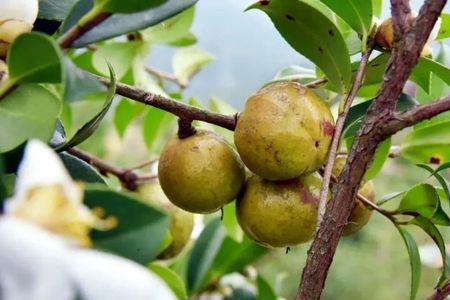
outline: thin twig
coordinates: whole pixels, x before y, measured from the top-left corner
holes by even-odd
[[[440,289],[436,290],[433,295],[426,299],[428,300],[442,300],[446,299],[446,297],[450,295],[450,282],[449,282],[445,284],[445,286]]]
[[[119,179],[123,187],[127,189],[132,191],[136,190],[138,186],[137,182],[140,181],[147,180],[155,178],[156,175],[152,174],[144,173],[137,173],[134,169],[130,168],[125,168],[119,167],[112,165],[101,159],[89,153],[79,149],[75,148],[71,148],[66,151],[70,154],[82,160],[92,166],[98,170],[100,174],[107,176],[108,175],[113,175]]]
[[[314,89],[318,88],[327,83],[328,83],[328,79],[325,77],[324,77],[313,81],[306,84],[305,83],[305,87],[309,88]]]
[[[318,213],[317,224],[316,228],[318,229],[323,218],[325,212],[330,181],[332,175],[332,171],[337,155],[337,153],[345,121],[353,101],[357,94],[362,84],[366,67],[374,47],[374,41],[369,40],[366,52],[362,53],[361,61],[355,77],[354,83],[350,92],[344,101],[343,109],[337,119],[335,128],[324,173],[322,186],[320,196]]]
[[[159,78],[161,79],[170,81],[178,85],[181,89],[185,89],[188,85],[188,83],[181,82],[174,74],[163,71],[150,66],[145,66],[145,70],[150,74],[154,75]]]
[[[116,88],[116,93],[120,95],[147,105],[153,106],[171,113],[182,119],[203,121],[208,123],[217,125],[230,130],[235,130],[237,115],[225,115],[199,108],[159,95],[144,91],[135,87],[121,83],[117,83]],[[94,75],[99,81],[108,86],[110,83],[109,79],[100,76]]]

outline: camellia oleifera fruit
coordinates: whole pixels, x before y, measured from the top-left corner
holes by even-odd
[[[343,235],[350,235],[358,231],[365,226],[368,222],[373,212],[365,206],[362,202],[355,198],[355,203],[348,221],[348,223],[344,228]],[[358,192],[361,195],[375,204],[375,199],[374,186],[372,181],[363,182]],[[339,176],[343,170],[347,158],[344,154],[343,156],[338,156],[333,167],[332,174],[335,176]]]
[[[219,136],[209,131],[198,130],[194,135],[181,139],[177,137],[172,138],[165,147],[160,157],[158,170],[160,183],[164,192],[172,203],[185,210],[195,213],[210,213],[216,211],[236,198],[245,181],[245,168],[238,156],[230,146]]]
[[[172,240],[168,247],[159,254],[158,258],[163,259],[169,259],[178,255],[183,249],[189,241],[194,225],[194,215],[179,208],[172,204],[166,196],[157,181],[139,186],[138,192],[142,199],[146,202],[161,208],[167,212],[170,215],[171,219],[169,230]]]
[[[23,33],[30,32],[37,17],[38,13],[38,0],[0,0],[0,58],[5,58],[10,44],[14,41],[16,37]]]
[[[236,147],[244,163],[253,173],[270,180],[283,180],[295,178],[301,175],[312,173],[325,163],[334,129],[334,120],[327,104],[311,90],[295,82],[282,82],[268,85],[249,98],[243,111],[239,116],[234,136]]]
[[[269,247],[282,247],[293,246],[311,240],[316,226],[319,200],[322,181],[320,177],[315,173],[297,178],[284,181],[270,181],[254,175],[247,181],[244,192],[238,197],[237,204],[236,213],[239,224],[245,233],[251,238],[260,244]]]

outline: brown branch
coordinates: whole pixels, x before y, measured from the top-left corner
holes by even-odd
[[[442,300],[446,299],[446,297],[450,295],[450,282],[448,282],[444,287],[435,291],[433,295],[426,299],[428,300]]]
[[[414,22],[411,30],[407,32],[403,38],[396,43],[389,62],[380,91],[370,106],[359,129],[343,171],[338,179],[338,183],[334,185],[331,199],[327,205],[325,216],[316,234],[309,250],[307,260],[303,271],[299,288],[296,298],[298,300],[316,300],[320,299],[327,275],[335,253],[338,243],[351,212],[353,206],[353,202],[365,172],[372,160],[377,147],[387,136],[382,129],[384,124],[390,120],[395,111],[396,103],[413,68],[417,63],[421,51],[447,0],[427,0],[423,6],[418,17]]]
[[[136,190],[138,185],[136,181],[154,179],[156,175],[144,173],[139,173],[135,172],[133,168],[123,168],[112,165],[97,157],[89,153],[76,148],[71,148],[66,151],[70,154],[82,160],[92,166],[98,170],[100,174],[107,176],[108,175],[113,175],[119,179],[123,187],[127,189],[132,191]]]
[[[359,66],[350,92],[344,101],[343,108],[337,119],[327,160],[324,172],[319,202],[317,225],[318,229],[321,222],[322,222],[325,211],[328,193],[332,171],[336,158],[342,132],[344,128],[344,124],[351,106],[362,84],[367,64],[374,47],[374,42],[370,40],[366,51],[362,54],[361,61]]]
[[[117,83],[116,92],[117,94],[142,103],[148,105],[164,110],[173,114],[182,119],[203,121],[208,123],[217,125],[230,130],[235,130],[237,115],[224,115],[207,110],[198,108],[163,96],[147,92],[132,86],[121,83]],[[109,79],[99,76],[95,76],[99,81],[106,85],[110,84]]]
[[[61,48],[65,49],[71,47],[74,42],[90,30],[104,21],[112,15],[111,13],[98,11],[100,12],[93,12],[90,16],[90,12],[86,15],[87,17],[85,22],[82,22],[83,18],[75,25],[71,28],[63,35],[57,40]]]
[[[391,0],[391,12],[393,20],[395,40],[400,40],[411,28],[411,19],[412,21],[411,10],[409,0]]]
[[[328,83],[328,79],[325,77],[315,80],[310,82],[304,85],[305,87],[313,89],[319,88],[321,86],[327,83]]]
[[[405,112],[401,113],[395,113],[393,116],[391,121],[385,124],[385,134],[391,135],[405,128],[416,124],[422,121],[433,117],[443,112],[450,110],[450,95],[445,97],[440,98],[433,101],[413,108]]]

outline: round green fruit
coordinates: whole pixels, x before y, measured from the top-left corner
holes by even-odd
[[[373,212],[365,206],[359,199],[355,199],[353,208],[347,224],[344,228],[343,235],[350,235],[357,232],[367,224]],[[362,196],[374,203],[376,202],[374,190],[374,186],[372,181],[363,182],[358,192]],[[344,154],[343,156],[338,156],[335,161],[332,172],[333,176],[339,176],[343,170],[347,158]]]
[[[323,165],[326,159],[334,130],[334,120],[327,104],[311,90],[295,82],[280,82],[268,85],[249,98],[243,111],[239,116],[235,132],[234,138],[237,149],[245,165],[254,173],[269,180],[283,180],[295,178],[305,174],[310,174]]]
[[[139,186],[138,193],[145,202],[154,205],[163,209],[170,215],[171,219],[169,230],[172,240],[168,247],[157,257],[161,259],[169,259],[178,255],[183,249],[189,241],[194,225],[194,215],[179,208],[172,204],[165,195],[157,181]]]
[[[289,180],[273,182],[253,175],[247,182],[244,193],[238,197],[237,204],[236,215],[239,223],[244,232],[251,238],[262,245],[270,247],[283,247],[292,246],[309,241],[312,237],[315,230],[317,220],[318,206],[322,181],[320,177],[315,174],[312,174]]]
[[[218,210],[236,198],[245,181],[245,169],[237,154],[223,139],[210,131],[199,130],[193,135],[183,139],[176,137],[172,138],[165,147],[160,157],[158,171],[160,184],[164,192],[172,203],[185,210],[195,213],[210,213]]]

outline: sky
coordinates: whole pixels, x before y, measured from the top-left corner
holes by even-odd
[[[276,30],[268,17],[260,11],[255,10],[244,12],[245,8],[254,1],[244,0],[201,0],[197,3],[195,19],[192,30],[199,40],[197,47],[206,50],[215,56],[216,60],[199,73],[186,91],[186,96],[191,96],[204,103],[211,97],[217,97],[240,109],[251,94],[258,89],[266,82],[274,77],[278,70],[286,66],[296,64],[306,67],[312,67],[311,63],[291,48],[283,39]],[[174,51],[165,47],[153,47],[149,64],[167,70],[171,69],[170,58]],[[413,0],[411,4],[413,9],[417,11],[423,1]],[[384,17],[389,15],[388,6],[385,2]],[[450,11],[450,5],[446,5],[446,11]]]

